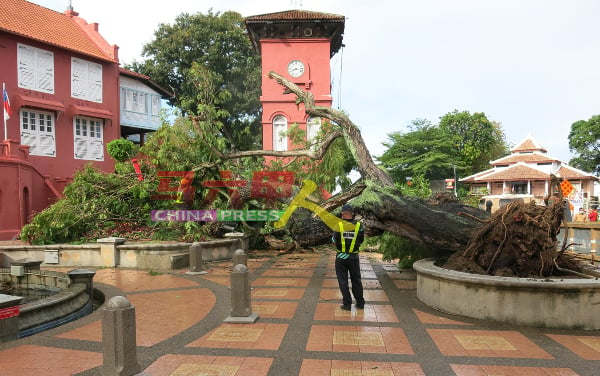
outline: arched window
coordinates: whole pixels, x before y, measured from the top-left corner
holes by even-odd
[[[321,126],[321,118],[319,117],[309,117],[307,121],[307,127],[306,131],[307,141],[310,141],[309,142],[315,138],[319,131]]]
[[[273,120],[273,150],[278,151],[287,151],[287,120],[284,116],[278,115]]]

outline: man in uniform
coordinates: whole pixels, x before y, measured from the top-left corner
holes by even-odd
[[[363,309],[365,303],[363,295],[363,287],[361,279],[359,257],[358,253],[360,246],[364,240],[364,230],[362,224],[354,219],[354,213],[351,205],[347,204],[342,207],[341,215],[342,219],[355,225],[353,231],[345,231],[342,222],[339,222],[339,230],[333,233],[332,239],[337,249],[335,264],[336,273],[340,290],[343,298],[343,303],[340,309],[351,311],[352,296],[351,298],[348,280],[349,274],[352,286],[352,291],[356,304],[356,308]]]

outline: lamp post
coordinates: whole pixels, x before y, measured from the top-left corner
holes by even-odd
[[[457,196],[457,182],[456,167],[457,166],[453,165],[454,177],[454,192],[456,198]]]

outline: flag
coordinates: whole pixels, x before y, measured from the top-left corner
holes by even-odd
[[[6,120],[10,119],[11,115],[12,115],[9,98],[4,84],[3,85],[3,98],[4,116],[4,120]]]

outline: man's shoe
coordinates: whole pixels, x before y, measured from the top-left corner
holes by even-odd
[[[347,311],[351,311],[351,306],[347,305],[342,305],[339,307],[343,310]]]
[[[364,304],[360,305],[357,304],[356,307],[358,309],[364,309]]]

